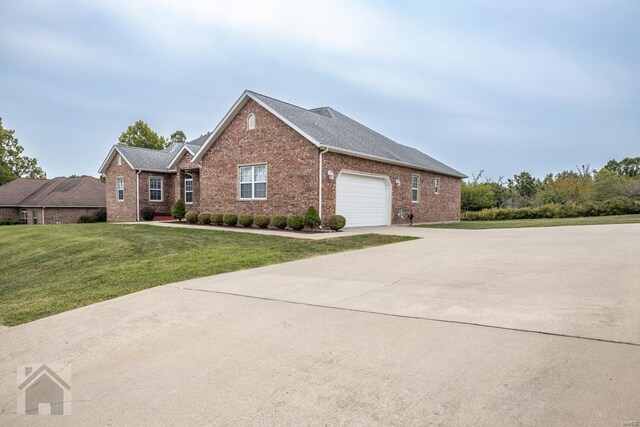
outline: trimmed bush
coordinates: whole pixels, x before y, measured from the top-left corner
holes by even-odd
[[[317,212],[314,206],[310,206],[306,212],[304,216],[304,225],[309,227],[312,229],[314,229],[321,225],[322,221]]]
[[[254,217],[254,224],[260,228],[268,228],[269,224],[270,224],[271,220],[269,216],[262,215],[258,215]]]
[[[220,214],[211,214],[211,224],[217,225],[221,225],[224,224],[224,215]]]
[[[292,229],[298,231],[303,229],[305,224],[304,222],[304,218],[302,216],[298,215],[292,215],[287,218],[287,226]]]
[[[346,220],[344,216],[340,215],[334,215],[328,218],[327,225],[331,230],[338,231],[343,228],[344,228],[346,224]]]
[[[93,223],[93,216],[89,215],[83,215],[79,217],[78,222],[79,223]]]
[[[237,224],[238,220],[238,216],[233,214],[225,214],[223,217],[223,223],[229,226],[234,226]]]
[[[172,217],[180,221],[184,218],[185,218],[185,205],[183,200],[181,199],[177,199],[172,209]]]
[[[185,214],[185,218],[187,222],[194,224],[197,222],[198,218],[198,213],[194,211],[190,211]]]
[[[210,222],[211,215],[208,213],[202,213],[198,214],[198,222],[201,224],[209,224]]]
[[[251,215],[241,215],[238,220],[239,224],[245,227],[250,227],[253,225],[254,221],[254,217]]]
[[[282,230],[286,228],[287,226],[287,216],[278,215],[274,216],[272,222],[275,227]]]
[[[155,215],[155,210],[149,207],[143,207],[140,212],[141,218],[145,221],[152,221]]]

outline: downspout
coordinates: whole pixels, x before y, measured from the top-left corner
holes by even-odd
[[[42,212],[42,225],[45,225],[45,208],[43,205]]]
[[[322,220],[322,198],[323,176],[323,154],[327,152],[330,149],[326,148],[325,148],[320,150],[319,155],[319,196],[318,213],[321,220]]]
[[[139,205],[140,207],[139,194],[139,174],[141,173],[141,169],[136,172],[136,221],[140,222],[140,210]]]

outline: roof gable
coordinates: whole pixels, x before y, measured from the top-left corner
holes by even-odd
[[[318,147],[353,156],[425,170],[461,178],[467,177],[465,175],[414,148],[400,144],[378,133],[330,107],[307,109],[250,91],[245,91],[232,107],[194,156],[193,161],[199,163],[204,154],[211,146],[250,98],[273,114],[309,141]]]

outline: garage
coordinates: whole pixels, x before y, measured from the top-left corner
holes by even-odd
[[[390,205],[391,198],[389,178],[362,174],[341,172],[337,178],[336,191],[336,213],[345,217],[347,227],[378,226],[390,225],[391,210]]]

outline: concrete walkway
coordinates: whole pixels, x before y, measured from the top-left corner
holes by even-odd
[[[402,228],[425,238],[403,243],[314,258],[162,286],[0,331],[0,424],[125,425],[430,425],[618,425],[640,419],[640,224],[479,231]],[[61,363],[72,373],[73,415],[57,417],[16,417],[16,366],[31,362]]]

